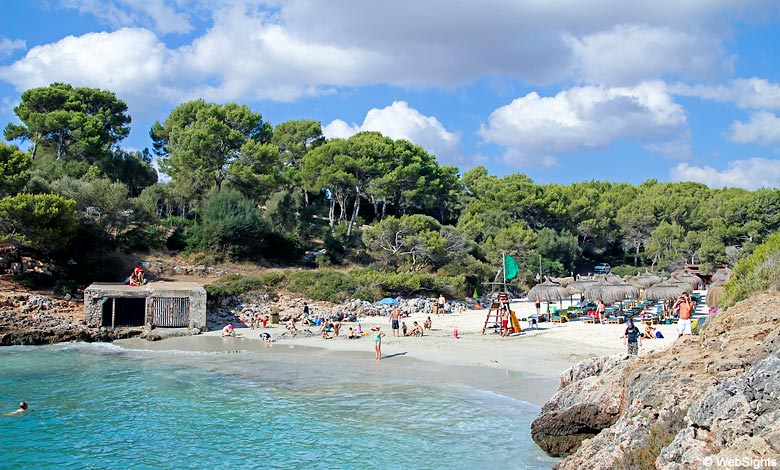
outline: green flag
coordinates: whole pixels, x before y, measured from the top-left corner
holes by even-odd
[[[511,256],[504,254],[504,265],[505,279],[510,280],[516,277],[519,270],[517,262]]]

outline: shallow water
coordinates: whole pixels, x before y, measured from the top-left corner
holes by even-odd
[[[169,350],[159,351],[129,349],[109,344],[73,343],[42,347],[9,347],[0,349],[0,405],[11,412],[22,399],[30,402],[30,413],[0,418],[0,468],[312,468],[550,468],[553,462],[530,440],[530,423],[537,414],[540,406],[471,385],[431,364],[407,361],[401,366],[390,367],[347,356],[324,356],[284,350],[198,351]],[[535,379],[515,374],[500,382],[501,388],[532,387]],[[436,367],[428,373],[419,368]]]

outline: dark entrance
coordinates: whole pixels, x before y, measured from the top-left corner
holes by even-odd
[[[142,326],[145,324],[146,298],[112,298],[104,302],[102,310],[102,326],[108,327],[131,326]],[[112,309],[114,314],[114,321],[112,325]]]

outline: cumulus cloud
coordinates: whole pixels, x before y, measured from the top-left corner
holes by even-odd
[[[770,112],[763,111],[752,114],[748,122],[735,121],[731,126],[728,137],[731,140],[738,143],[758,143],[764,145],[773,145],[780,144],[780,117]]]
[[[504,156],[506,163],[522,166],[541,161],[546,167],[555,164],[550,155],[606,147],[619,138],[630,138],[642,141],[651,141],[685,132],[686,116],[681,106],[673,101],[661,82],[647,82],[634,87],[605,88],[592,86],[571,88],[551,97],[542,97],[534,91],[492,112],[487,125],[482,126],[479,133],[486,141],[505,147],[507,151]]]
[[[186,13],[177,12],[174,4],[169,4],[163,0],[60,0],[59,4],[64,8],[73,9],[83,14],[88,14],[113,27],[146,27],[162,34],[173,33],[187,33],[193,30]]]
[[[124,28],[111,33],[89,33],[78,37],[68,36],[55,43],[34,47],[27,52],[26,56],[9,66],[0,67],[0,79],[13,83],[19,92],[34,87],[48,86],[52,82],[64,82],[79,86],[97,87],[113,91],[122,99],[132,98],[138,101],[147,95],[154,96],[157,87],[165,77],[168,52],[163,44],[158,41],[156,35],[148,30]]]
[[[365,119],[361,125],[354,124],[350,125],[342,120],[336,120],[323,127],[323,134],[329,138],[347,138],[359,132],[366,131],[377,131],[393,139],[405,139],[424,148],[428,152],[436,156],[438,161],[442,164],[454,164],[463,162],[460,153],[460,140],[457,134],[447,131],[436,117],[426,116],[411,107],[405,101],[396,101],[391,105],[381,109],[374,108],[367,112]]]
[[[677,84],[669,88],[675,95],[698,97],[704,99],[734,104],[743,109],[767,109],[776,110],[780,109],[780,84],[770,82],[763,78],[736,79],[725,85],[697,85]]]
[[[670,170],[670,177],[674,182],[687,181],[701,182],[713,188],[736,187],[752,190],[763,188],[775,188],[780,187],[780,160],[757,158],[745,160],[739,160],[730,162],[727,169],[719,171],[709,166],[697,167],[683,162]]]
[[[621,24],[605,31],[600,31],[578,38],[566,32],[562,36],[563,40],[573,51],[575,67],[581,79],[588,83],[623,85],[636,83],[650,79],[661,78],[669,75],[701,79],[709,78],[730,70],[731,64],[726,58],[719,38],[694,31],[675,30],[667,26],[653,26],[642,24],[627,25]]]
[[[17,39],[15,41],[3,36],[0,36],[0,60],[10,56],[15,50],[20,49],[24,49],[26,46],[26,41]]]

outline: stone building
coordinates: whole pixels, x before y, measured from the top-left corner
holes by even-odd
[[[189,282],[157,282],[139,286],[130,286],[122,284],[94,283],[84,290],[84,311],[86,324],[93,327],[115,327],[151,325],[155,327],[184,327],[206,329],[206,291],[200,284]]]

